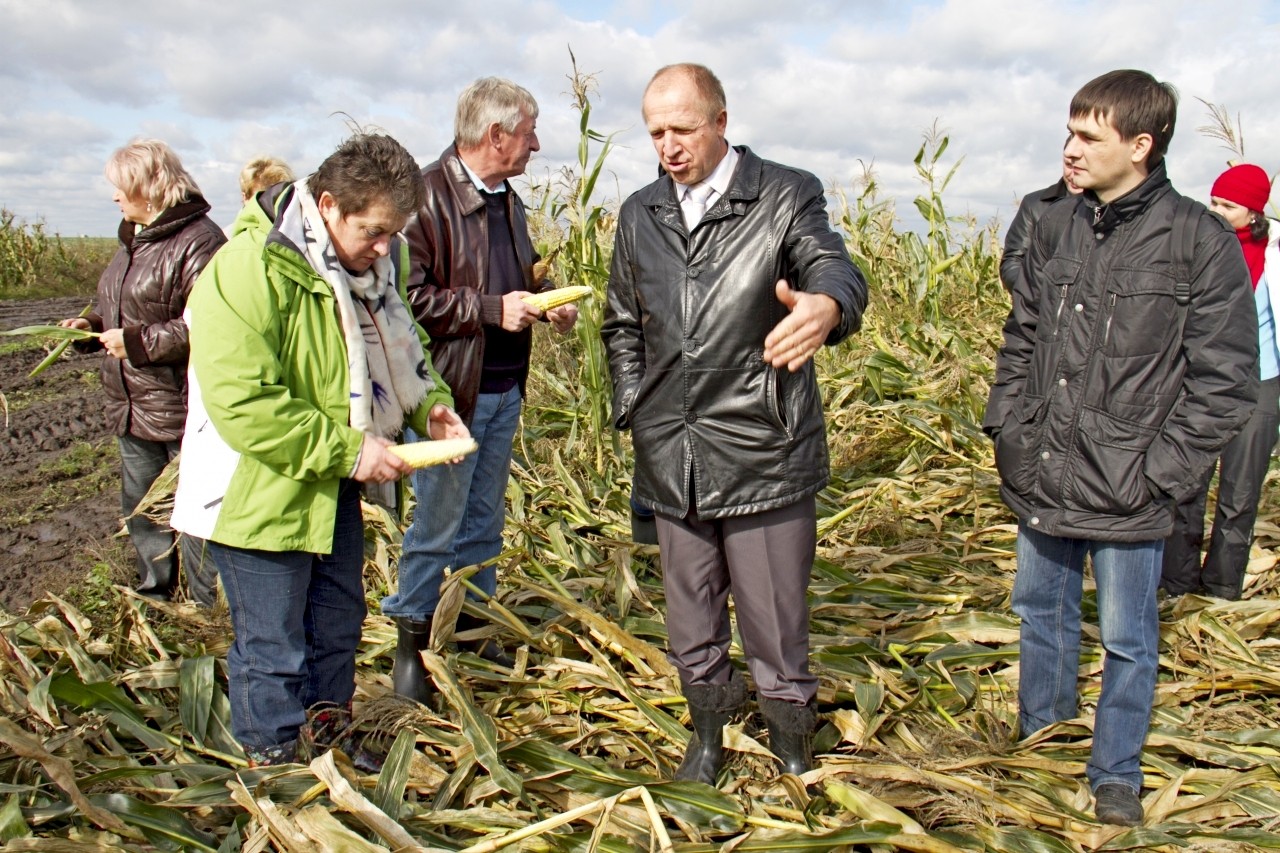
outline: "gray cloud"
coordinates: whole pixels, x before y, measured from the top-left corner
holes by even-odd
[[[965,157],[946,196],[952,211],[1008,218],[1019,196],[1054,180],[1070,96],[1088,78],[1114,67],[1143,67],[1179,86],[1183,101],[1169,166],[1180,189],[1202,197],[1228,154],[1195,129],[1209,116],[1196,97],[1224,104],[1244,117],[1248,155],[1272,172],[1279,170],[1280,77],[1270,70],[1280,45],[1276,11],[1264,0],[1239,0],[1230,15],[1193,0],[1139,0],[1123,4],[1091,0],[954,0],[913,4],[824,0],[590,4],[577,0],[456,3],[386,0],[375,9],[345,0],[315,0],[305,5],[239,1],[137,0],[133,4],[0,0],[0,26],[8,37],[0,65],[0,204],[70,233],[113,234],[116,214],[100,169],[111,149],[138,134],[161,136],[175,146],[225,224],[237,209],[236,177],[244,161],[260,152],[283,156],[302,174],[315,167],[348,130],[339,112],[397,135],[424,164],[450,142],[455,95],[473,78],[491,73],[511,77],[532,90],[540,103],[539,133],[544,148],[531,164],[530,180],[545,183],[576,158],[577,124],[568,104],[569,45],[581,70],[598,74],[591,127],[617,136],[601,192],[624,196],[653,178],[655,159],[638,113],[642,89],[655,68],[672,61],[704,61],[720,75],[729,91],[730,139],[847,188],[869,164],[907,222],[919,184],[911,159],[934,122],[951,137],[945,167]]]

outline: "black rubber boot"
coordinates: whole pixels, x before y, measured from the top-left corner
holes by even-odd
[[[780,762],[780,772],[798,775],[814,768],[811,742],[817,719],[816,709],[812,701],[806,705],[798,705],[782,700],[761,697],[759,701],[760,708],[767,724],[771,750]]]
[[[431,620],[422,621],[399,617],[392,618],[397,627],[397,642],[392,673],[393,689],[396,694],[425,705],[429,704],[435,691],[421,657],[420,652],[429,648],[431,629]]]
[[[740,675],[734,670],[728,683],[721,685],[702,685],[682,684],[682,691],[687,700],[694,731],[681,764],[673,775],[676,780],[699,781],[713,786],[724,761],[722,738],[722,728],[746,702],[746,686]]]
[[[487,637],[478,640],[466,641],[457,641],[458,648],[462,650],[471,651],[481,658],[504,668],[515,668],[515,659],[495,639]],[[484,628],[489,625],[487,621],[463,612],[458,615],[454,634]]]

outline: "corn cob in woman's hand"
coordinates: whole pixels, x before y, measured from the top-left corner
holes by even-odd
[[[566,304],[577,301],[592,294],[592,287],[581,285],[571,285],[534,294],[522,298],[527,303],[542,312]]]
[[[431,440],[390,446],[389,450],[415,469],[447,463],[476,451],[479,444],[472,438],[454,438],[452,439]]]

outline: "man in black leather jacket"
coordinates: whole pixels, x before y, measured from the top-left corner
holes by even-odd
[[[1201,205],[1179,196],[1168,181],[1163,160],[1176,121],[1176,92],[1142,71],[1113,71],[1088,83],[1071,101],[1066,157],[1083,197],[1052,204],[1035,227],[1021,283],[1015,285],[983,428],[993,436],[1002,497],[1019,519],[1013,610],[1021,617],[1019,721],[1022,736],[1076,715],[1083,565],[1091,555],[1105,660],[1087,774],[1102,822],[1134,826],[1142,821],[1140,756],[1149,723],[1158,664],[1157,588],[1164,540],[1172,528],[1174,503],[1196,489],[1213,458],[1250,415],[1257,392],[1256,320],[1247,270],[1233,231]]]
[[[811,174],[762,160],[745,147],[731,148],[723,137],[727,121],[723,88],[708,68],[685,64],[660,69],[644,93],[643,114],[665,175],[629,198],[620,210],[603,331],[613,380],[615,426],[632,431],[636,462],[634,500],[655,511],[666,595],[669,650],[688,700],[695,733],[676,778],[714,782],[723,760],[720,729],[745,699],[745,686],[729,661],[730,624],[726,597],[733,590],[744,649],[769,729],[771,747],[789,773],[810,769],[817,680],[809,671],[807,587],[816,545],[815,495],[828,481],[828,458],[821,402],[811,358],[821,345],[837,343],[860,326],[867,286],[828,220],[822,186]]]

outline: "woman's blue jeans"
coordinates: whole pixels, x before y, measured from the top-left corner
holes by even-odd
[[[236,636],[228,654],[229,686],[233,734],[245,747],[256,750],[287,744],[297,739],[308,708],[323,704],[348,705],[354,693],[355,656],[366,611],[362,580],[364,542],[359,487],[353,480],[341,481],[332,553],[327,555],[236,548],[208,541],[208,552],[220,572]]]
[[[1086,553],[1091,555],[1096,586],[1100,630],[1105,654],[1101,692],[1096,711],[1092,752],[1086,770],[1093,790],[1103,783],[1123,783],[1136,791],[1142,789],[1141,752],[1148,730],[1157,675],[1159,625],[1155,592],[1160,578],[1163,540],[1123,543],[1047,536],[1020,525],[1017,543],[1017,572],[1011,606],[1021,619],[1020,646],[1019,725],[1023,737],[1053,723],[1077,717],[1077,680],[1079,668],[1083,574]]]

